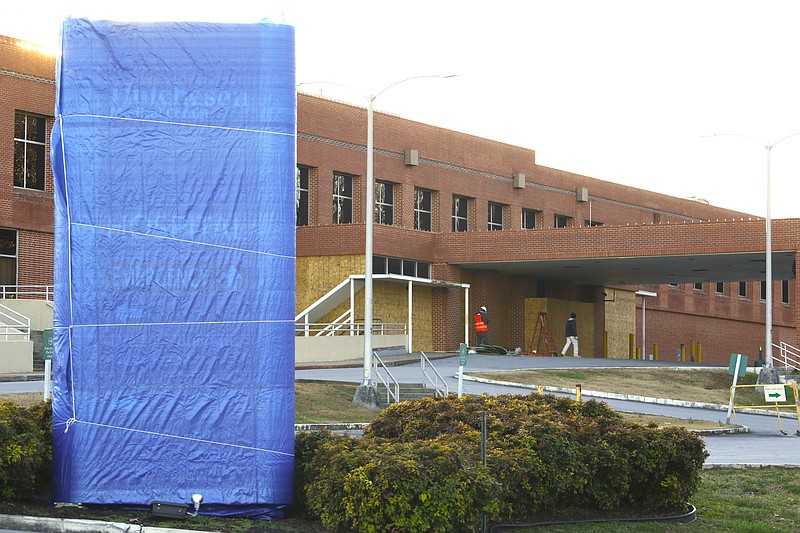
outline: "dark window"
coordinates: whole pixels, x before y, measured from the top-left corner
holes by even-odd
[[[694,290],[699,291],[703,291],[703,283],[694,283]]]
[[[583,224],[587,227],[594,227],[603,226],[603,223],[595,220],[585,220]]]
[[[383,181],[376,181],[375,186],[375,222],[380,224],[393,225],[393,198],[394,186],[392,183]]]
[[[298,167],[296,174],[296,226],[305,226],[309,225],[309,179],[310,169],[307,167]]]
[[[468,200],[466,197],[458,196],[453,196],[452,217],[452,232],[465,232],[468,228]]]
[[[488,231],[503,230],[503,205],[491,202],[489,202],[488,209]]]
[[[430,190],[415,188],[414,211],[414,230],[431,231],[432,229],[432,194]]]
[[[43,117],[17,112],[15,116],[14,141],[14,186],[45,191],[45,161],[46,119]]]
[[[790,300],[789,281],[788,280],[782,280],[782,303],[786,304],[790,304]]]
[[[760,284],[760,299],[762,300],[766,300],[767,294],[767,286],[766,281],[761,281]]]
[[[522,209],[522,229],[535,229],[537,226],[537,219],[540,212],[534,210],[528,209]]]
[[[722,282],[717,282],[716,285],[716,293],[719,294],[724,294],[724,283]]]
[[[17,282],[17,231],[8,229],[0,229],[0,285],[10,285],[15,286]]]
[[[393,258],[389,257],[388,260],[388,274],[395,274],[402,275],[402,260],[398,258]]]
[[[747,283],[745,282],[739,282],[738,285],[739,286],[738,291],[740,297],[745,298],[747,297]]]
[[[334,173],[333,188],[333,224],[347,224],[352,223],[353,206],[352,187],[352,176],[340,173]]]
[[[554,215],[554,228],[565,228],[570,226],[570,218],[562,215]]]
[[[400,274],[411,277],[417,277],[430,279],[430,264],[428,263],[405,259],[395,258],[373,255],[373,274]]]

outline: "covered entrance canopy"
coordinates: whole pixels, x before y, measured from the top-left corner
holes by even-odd
[[[727,282],[764,280],[766,272],[766,257],[764,252],[741,253],[666,255],[646,257],[627,257],[513,260],[509,261],[456,261],[451,263],[466,269],[494,270],[503,274],[531,276],[542,280],[567,281],[575,284],[604,286]],[[794,279],[793,266],[795,259],[795,251],[773,252],[773,280]]]

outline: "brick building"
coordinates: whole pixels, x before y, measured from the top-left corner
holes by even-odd
[[[754,360],[764,341],[765,308],[764,257],[764,221],[738,212],[537,165],[534,151],[376,112],[375,121],[374,317],[377,324],[400,324],[413,330],[413,350],[454,350],[472,330],[465,322],[480,304],[489,307],[490,343],[529,350],[541,312],[546,312],[559,350],[563,341],[563,324],[570,311],[578,315],[581,351],[584,356],[627,357],[638,348],[673,359],[683,346],[682,358],[726,363],[730,352],[746,353]],[[350,276],[364,275],[366,109],[301,93],[298,97],[298,140],[297,313],[301,313]],[[7,289],[52,285],[53,189],[48,154],[55,94],[54,59],[14,39],[0,37],[0,130],[5,148],[0,151],[0,284]],[[792,271],[800,249],[800,219],[773,221],[773,341],[799,345],[800,322],[795,310],[799,289]],[[337,302],[319,322],[330,323],[351,308],[353,322],[359,322],[364,297],[355,289],[350,301]],[[642,337],[642,303],[646,304],[646,346]],[[637,290],[658,294],[644,302]],[[396,279],[384,280],[382,274],[394,274]]]

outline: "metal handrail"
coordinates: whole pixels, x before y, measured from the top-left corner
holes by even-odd
[[[424,352],[420,352],[420,362],[422,374],[427,382],[430,383],[435,390],[437,396],[445,397],[449,395],[449,388],[443,377],[441,375],[431,362]],[[428,366],[436,376],[432,380],[427,371]],[[437,385],[441,382],[444,388],[441,388]]]
[[[778,354],[773,356],[773,360],[782,360],[784,367],[790,367],[796,370],[800,369],[800,350],[797,348],[785,342],[781,342],[780,344],[773,344],[773,347],[778,348]],[[774,366],[782,366],[780,365],[773,365]]]
[[[386,402],[388,404],[392,403],[390,399],[394,398],[395,403],[400,401],[400,389],[399,382],[394,377],[385,364],[375,351],[373,351],[373,372],[380,380],[386,388],[387,392]],[[383,375],[379,372],[379,364],[385,371],[389,379],[385,379]],[[394,391],[392,391],[392,384],[394,387]]]
[[[5,341],[9,340],[8,336],[22,336],[24,341],[30,340],[30,319],[18,312],[0,304],[0,319],[4,318],[11,323],[0,322],[0,336],[3,336]]]
[[[334,335],[341,330],[343,326],[348,327],[350,335],[353,335],[352,320],[351,322],[352,310],[349,309],[342,314],[316,334],[315,336],[330,336]]]
[[[355,335],[364,335],[364,324],[357,322],[349,323],[334,324],[336,323],[296,323],[295,328],[296,335],[307,336],[329,336],[338,334]],[[408,326],[404,323],[391,323],[379,324],[373,323],[373,335],[406,334]]]
[[[44,299],[48,301],[53,301],[53,285],[0,285],[0,299]]]

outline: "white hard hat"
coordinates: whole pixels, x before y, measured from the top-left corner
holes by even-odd
[[[487,312],[487,310],[485,306],[481,306],[481,311],[486,312]]]

